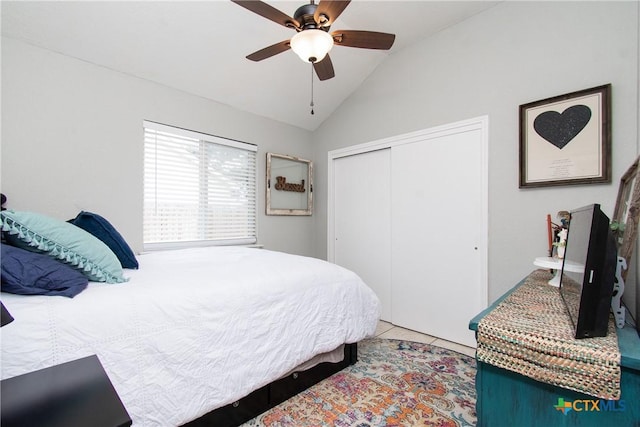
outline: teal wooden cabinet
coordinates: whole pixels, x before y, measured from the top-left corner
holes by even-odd
[[[572,426],[587,427],[617,426],[622,427],[640,427],[640,339],[635,329],[628,327],[617,330],[618,342],[621,354],[621,397],[619,401],[609,401],[537,381],[516,373],[481,362],[477,363],[476,387],[477,397],[476,410],[478,427],[501,427],[512,426],[525,427],[529,426],[558,427]],[[522,285],[523,281],[470,321],[469,328],[475,331],[481,319],[492,310],[517,287]],[[567,403],[571,409],[558,410]]]

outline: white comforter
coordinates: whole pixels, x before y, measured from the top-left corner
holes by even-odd
[[[90,355],[97,354],[136,426],[179,425],[235,400],[285,374],[314,355],[332,350],[341,344],[356,342],[374,333],[379,313],[379,301],[373,292],[352,272],[321,260],[258,249],[225,247],[192,249],[144,254],[139,256],[140,270],[126,270],[131,281],[121,284],[90,283],[87,289],[74,298],[2,294],[2,301],[16,320],[0,330],[2,341],[2,379]]]

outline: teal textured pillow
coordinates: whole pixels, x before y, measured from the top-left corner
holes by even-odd
[[[90,280],[94,281],[112,283],[120,283],[128,280],[123,276],[123,271],[119,260],[107,245],[89,233],[72,224],[32,212],[5,210],[0,213],[0,220],[2,231],[6,233],[9,243],[19,241],[22,248],[36,252],[45,253],[78,269]]]

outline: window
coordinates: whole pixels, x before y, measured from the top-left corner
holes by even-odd
[[[146,121],[144,121],[144,176],[143,237],[145,250],[223,244],[256,244],[256,157],[257,147],[254,145]]]

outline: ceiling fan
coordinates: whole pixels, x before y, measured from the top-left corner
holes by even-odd
[[[231,1],[265,18],[284,26],[295,30],[296,34],[289,40],[282,41],[257,51],[246,57],[253,61],[260,61],[285,51],[291,49],[305,62],[311,62],[316,73],[321,81],[335,77],[334,67],[327,52],[335,45],[359,48],[389,50],[395,41],[395,35],[386,33],[354,30],[340,30],[329,32],[330,27],[349,4],[351,0],[345,1],[321,0],[317,5],[311,0],[309,4],[302,5],[295,12],[293,18],[264,2],[252,0],[246,1],[238,0]]]

